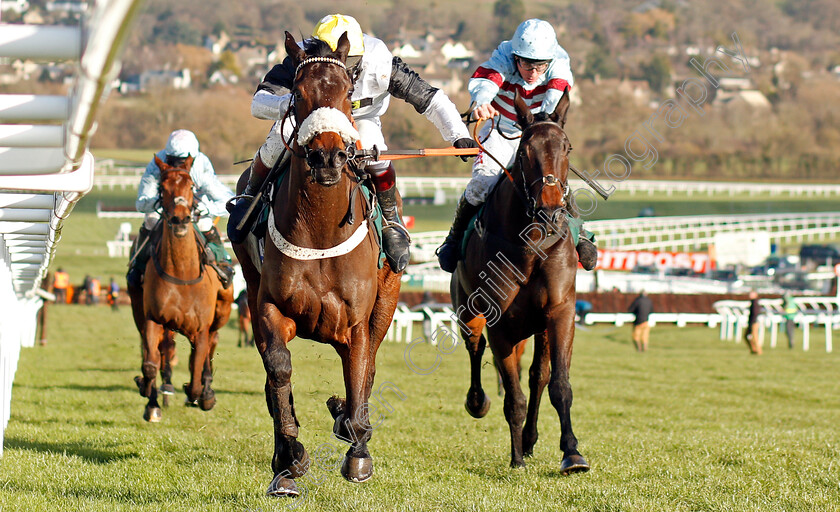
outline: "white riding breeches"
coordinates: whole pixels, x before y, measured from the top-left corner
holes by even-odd
[[[484,151],[479,152],[475,159],[472,170],[472,177],[465,190],[464,194],[467,201],[472,205],[477,206],[485,202],[487,197],[503,171],[499,164],[484,152],[491,154],[508,168],[512,165],[519,142],[518,138],[511,140],[505,138],[494,128],[491,133],[492,126],[487,122],[482,128],[479,135]],[[505,134],[513,137],[517,134]]]

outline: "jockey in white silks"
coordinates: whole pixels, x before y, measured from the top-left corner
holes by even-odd
[[[379,117],[386,112],[391,96],[405,100],[434,124],[444,139],[458,148],[476,147],[456,107],[444,92],[428,84],[398,57],[394,57],[383,41],[363,33],[357,21],[349,16],[335,14],[323,17],[313,31],[313,38],[298,43],[304,48],[309,48],[314,39],[325,42],[334,51],[341,35],[346,33],[351,44],[346,65],[354,85],[351,99],[353,117],[363,150],[375,146],[380,150],[387,149]],[[287,91],[291,89],[296,69],[288,56],[283,63],[273,67],[259,86],[252,100],[251,111],[256,118],[276,120],[268,136],[255,156],[251,166],[248,184],[242,196],[231,208],[231,216],[228,226],[228,236],[235,244],[244,241],[254,217],[246,219],[242,229],[237,229],[250,204],[250,199],[258,190],[284,149],[283,139],[289,140],[293,127],[291,122],[282,123],[292,99]],[[383,231],[383,246],[390,266],[396,272],[401,272],[408,263],[410,240],[397,211],[396,190],[396,173],[390,160],[368,162],[365,168],[372,176],[378,201],[382,208],[385,224]]]
[[[223,246],[219,233],[214,224],[214,218],[228,216],[225,205],[233,196],[233,192],[225,185],[220,182],[208,157],[199,150],[199,142],[193,132],[181,129],[173,131],[169,137],[165,148],[155,154],[159,159],[174,167],[181,165],[186,158],[192,156],[194,160],[190,172],[199,217],[195,227],[204,234],[208,245],[215,245],[217,250],[212,253],[227,256],[225,260],[212,262],[219,272],[224,287],[229,286],[233,276],[233,271],[229,257]],[[161,175],[158,167],[153,158],[149,163],[141,179],[135,204],[137,211],[146,214],[135,244],[135,250],[142,249],[132,260],[126,277],[128,283],[134,287],[139,287],[150,254],[147,241],[148,236],[160,219],[158,211],[160,195],[159,190]]]
[[[502,42],[496,49],[489,60],[478,67],[471,78],[468,87],[474,106],[473,117],[480,120],[496,117],[495,126],[487,122],[480,133],[484,150],[476,157],[472,171],[472,178],[458,204],[451,229],[443,244],[437,251],[441,269],[451,273],[456,269],[463,235],[472,217],[478,212],[503,170],[487,152],[510,169],[518,147],[521,130],[516,124],[517,118],[513,104],[517,90],[533,113],[552,113],[566,90],[574,84],[568,53],[558,44],[553,27],[545,20],[531,19],[519,24],[511,40]],[[585,269],[592,270],[597,260],[597,250],[589,239],[580,236],[581,242],[576,242],[580,261]]]

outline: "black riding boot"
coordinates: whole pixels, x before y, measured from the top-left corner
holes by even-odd
[[[149,244],[149,237],[150,231],[141,225],[138,235],[132,247],[130,259],[130,265],[126,277],[127,284],[134,288],[138,288],[142,285],[143,277],[150,253]]]
[[[385,255],[392,270],[398,273],[403,271],[409,263],[410,257],[410,237],[406,229],[403,225],[397,208],[396,193],[397,188],[394,186],[384,192],[377,192],[377,199],[383,211],[384,223],[382,234]]]
[[[226,260],[216,259],[215,254],[212,250],[207,250],[208,263],[215,269],[224,288],[228,288],[232,284],[234,271],[230,262]],[[213,245],[217,246],[221,251],[225,251],[220,235],[216,227],[214,226],[208,231],[203,233],[205,237],[208,246]]]
[[[232,243],[241,243],[245,240],[258,213],[258,207],[254,209],[246,220],[244,218],[251,204],[255,194],[259,191],[270,170],[260,159],[259,152],[255,156],[250,168],[248,183],[239,198],[233,202],[229,202],[226,206],[230,214],[227,226],[227,231],[228,237]]]
[[[444,242],[436,251],[441,269],[450,273],[454,272],[457,267],[460,253],[460,247],[463,235],[468,226],[471,219],[480,209],[481,205],[475,206],[468,202],[464,196],[462,196],[456,208],[454,220],[450,230]]]

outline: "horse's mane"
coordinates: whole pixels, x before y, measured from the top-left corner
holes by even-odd
[[[311,38],[304,41],[304,49],[307,55],[307,56],[318,57],[323,57],[330,56],[334,53],[331,47],[327,43],[316,38]]]

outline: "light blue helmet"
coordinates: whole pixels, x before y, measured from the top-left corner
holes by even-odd
[[[551,60],[555,57],[556,49],[558,45],[554,29],[551,24],[543,20],[537,19],[530,19],[521,23],[517,28],[511,41],[513,54],[526,59],[543,61],[546,60]]]
[[[199,153],[199,143],[194,133],[188,130],[180,129],[172,132],[168,139],[165,151],[165,155],[180,158],[185,158],[189,156],[197,157]]]

